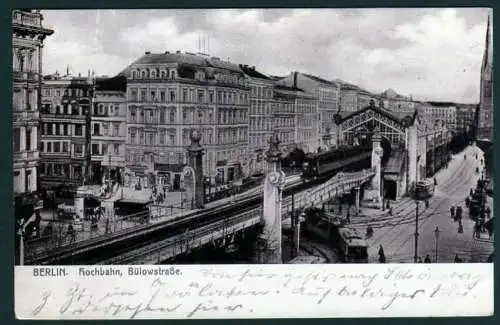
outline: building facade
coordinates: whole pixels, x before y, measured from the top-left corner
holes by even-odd
[[[280,147],[283,155],[286,156],[290,154],[294,149],[298,147],[296,140],[297,126],[299,120],[295,111],[296,107],[297,96],[293,91],[289,91],[282,89],[276,89],[272,108],[273,131],[278,134],[278,137],[281,142]],[[266,143],[269,141],[270,135],[266,138]],[[308,115],[304,114],[305,118]]]
[[[484,54],[481,68],[480,87],[480,99],[478,117],[478,132],[477,137],[483,139],[489,139],[491,142],[493,138],[493,66],[493,50],[491,25],[492,15],[490,14],[488,18]]]
[[[249,158],[248,175],[262,174],[266,169],[266,160],[264,154],[268,147],[268,141],[274,129],[274,120],[273,116],[275,107],[274,96],[274,81],[270,78],[260,72],[256,71],[255,67],[246,65],[240,65],[240,67],[245,74],[250,87],[249,100],[249,127],[248,131],[249,145],[248,152]]]
[[[91,121],[91,159],[92,163],[91,172],[93,181],[100,181],[103,177],[119,180],[125,166],[125,149],[127,108],[126,101],[126,79],[122,75],[114,78],[96,78]]]
[[[457,114],[456,121],[457,121],[456,125],[456,129],[460,131],[467,131],[471,130],[474,126],[475,120],[476,104],[457,104],[457,111],[456,116]]]
[[[93,83],[90,77],[74,77],[68,73],[63,76],[57,74],[45,76],[42,91],[41,127],[40,148],[40,184],[42,188],[49,189],[62,185],[74,187],[90,182],[89,174],[90,168],[90,157],[89,152],[90,134],[91,104],[93,93]]]
[[[41,100],[43,45],[45,38],[53,34],[53,30],[47,28],[42,25],[43,17],[39,10],[12,10],[13,74],[13,152],[14,156],[13,177],[14,195],[21,195],[36,192],[38,187],[39,145],[39,115]]]
[[[127,80],[127,121],[126,162],[135,173],[143,173],[148,169],[155,170],[163,174],[168,185],[175,190],[181,189],[182,169],[186,162],[187,148],[190,143],[190,133],[196,128],[202,135],[201,143],[205,149],[203,161],[203,172],[212,184],[222,184],[235,181],[247,161],[248,135],[249,85],[243,73],[237,65],[213,57],[177,51],[176,53],[152,54],[148,52],[124,70]]]
[[[440,102],[426,102],[426,103],[417,104],[417,108],[420,112],[422,117],[423,122],[428,125],[434,125],[439,122],[442,122],[445,127],[449,130],[455,130],[457,123],[457,107],[454,103]]]
[[[358,94],[359,90],[360,89],[355,86],[347,84],[343,84],[341,85],[340,96],[340,111],[343,112],[354,112],[358,110]]]

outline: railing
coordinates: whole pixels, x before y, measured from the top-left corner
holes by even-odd
[[[39,151],[35,150],[33,151],[27,151],[15,152],[14,155],[14,161],[34,159],[38,159],[39,157]]]
[[[35,72],[14,71],[13,71],[13,79],[19,81],[29,80],[32,81],[38,81],[39,79],[39,74]]]
[[[14,121],[36,120],[40,119],[39,118],[39,112],[37,111],[33,111],[17,109],[14,109],[13,113]]]
[[[41,18],[40,14],[36,13],[32,13],[20,11],[15,10],[17,11],[13,11],[12,20],[13,18],[13,23],[15,23],[34,26],[41,27]]]

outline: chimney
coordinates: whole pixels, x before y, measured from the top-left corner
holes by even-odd
[[[165,51],[165,54],[170,54],[170,52],[169,51]]]
[[[176,54],[180,54],[181,52],[182,51],[178,50],[177,49]]]
[[[293,73],[293,88],[297,88],[297,82],[298,72],[296,71],[294,72]]]
[[[146,51],[145,54],[146,55],[148,55],[152,53],[150,51]]]
[[[251,70],[255,70],[255,66],[253,66],[252,65]]]

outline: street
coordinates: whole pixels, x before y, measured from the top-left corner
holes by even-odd
[[[456,254],[465,262],[485,262],[494,249],[493,241],[483,237],[479,239],[473,239],[473,231],[474,221],[469,218],[468,210],[465,206],[465,200],[471,188],[475,187],[482,174],[476,174],[476,167],[480,165],[483,154],[478,147],[467,147],[463,153],[454,156],[448,167],[439,171],[436,175],[437,185],[434,196],[430,201],[429,207],[425,208],[424,202],[419,203],[418,255],[423,261],[428,254],[433,264],[436,260],[436,239],[435,230],[438,226],[439,232],[437,250],[437,262],[442,263],[453,263]],[[416,203],[407,197],[392,204],[393,216],[388,216],[386,211],[375,218],[364,209],[361,210],[364,215],[352,220],[351,226],[357,228],[364,234],[369,224],[374,230],[374,235],[367,240],[370,246],[369,251],[370,262],[378,262],[378,248],[382,245],[388,263],[413,262],[414,254],[415,213]],[[458,223],[453,220],[450,215],[450,209],[451,205],[456,206],[461,205],[464,210],[463,227],[463,233],[458,233]],[[488,205],[493,208],[492,199],[488,198]],[[477,152],[479,159],[474,158]],[[464,161],[464,154],[468,157]]]

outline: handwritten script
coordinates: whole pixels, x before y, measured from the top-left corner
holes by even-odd
[[[198,266],[187,271],[182,267],[183,277],[147,277],[128,279],[79,278],[75,276],[65,280],[59,279],[52,285],[43,284],[45,280],[35,278],[37,285],[25,286],[29,292],[21,303],[29,305],[29,310],[22,309],[23,318],[98,318],[215,318],[268,317],[276,313],[293,313],[293,305],[301,306],[302,310],[321,311],[333,313],[343,308],[343,304],[349,304],[351,308],[369,306],[374,313],[387,315],[406,306],[412,306],[442,304],[459,299],[483,299],[481,295],[489,284],[488,274],[466,270],[461,272],[457,268],[441,272],[424,267],[415,269],[410,266],[367,267],[339,268],[332,267],[286,268],[252,266],[227,267]],[[302,317],[315,317],[311,314]]]

